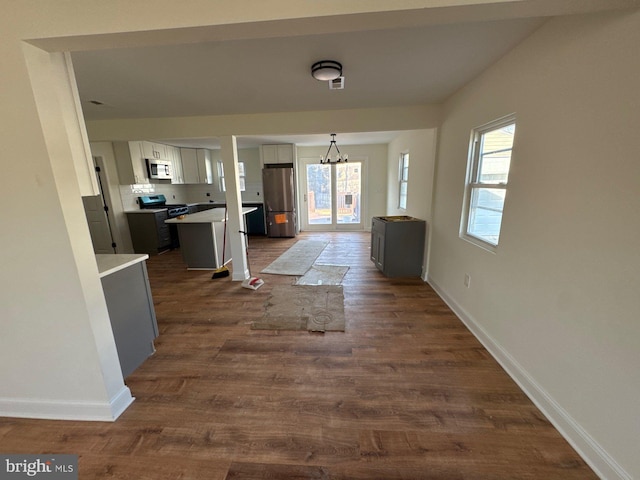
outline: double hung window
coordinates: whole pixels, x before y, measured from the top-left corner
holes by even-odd
[[[244,162],[238,162],[239,181],[240,187],[240,191],[245,191],[246,188],[245,183],[245,167]],[[221,161],[218,162],[218,167],[219,185],[220,191],[225,192],[226,190],[225,178],[223,165]]]
[[[399,193],[398,208],[403,209],[407,209],[408,180],[409,162],[409,153],[401,153],[399,161]]]
[[[461,236],[466,239],[490,250],[495,250],[499,242],[503,211],[508,185],[508,178],[512,155],[515,131],[515,116],[511,115],[475,129],[472,133],[468,164],[468,168]]]

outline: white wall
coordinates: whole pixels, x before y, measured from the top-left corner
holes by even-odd
[[[426,130],[416,130],[404,132],[393,140],[389,145],[387,169],[387,200],[386,215],[406,215],[425,220],[427,224],[426,240],[422,266],[426,276],[428,269],[428,258],[430,227],[432,220],[432,201],[434,190],[434,175],[436,144],[436,128]],[[399,161],[401,153],[409,153],[409,171],[407,205],[406,209],[398,209],[399,195]]]
[[[638,158],[638,128],[640,124],[640,11],[554,19],[446,103],[439,139],[429,281],[434,285],[605,478],[640,478],[640,416],[637,408],[640,395],[640,300],[638,279],[640,263],[640,162]],[[518,116],[515,143],[499,248],[494,255],[458,238],[470,129],[513,112]],[[471,287],[463,287],[464,273],[471,274]]]
[[[4,61],[2,86],[3,110],[7,113],[0,122],[0,137],[3,147],[3,187],[0,191],[5,225],[0,236],[0,263],[2,267],[0,295],[0,317],[2,321],[0,383],[0,415],[111,420],[119,415],[133,399],[124,384],[81,199],[81,193],[72,152],[83,149],[81,136],[67,131],[68,124],[63,118],[74,115],[73,105],[60,99],[55,93],[68,87],[57,83],[65,80],[52,73],[49,55],[36,48],[3,38],[0,54]]]
[[[245,163],[245,180],[246,190],[241,194],[243,201],[263,202],[262,175],[262,170],[260,160],[260,149],[256,147],[257,148],[244,148],[238,149],[238,160]]]
[[[366,204],[362,211],[364,228],[369,231],[371,227],[371,217],[385,214],[386,196],[386,169],[388,148],[386,144],[368,145],[347,145],[341,146],[337,140],[341,153],[348,155],[350,160],[354,161],[361,158],[365,160],[365,176],[363,180],[363,192],[366,197]],[[309,158],[319,159],[326,154],[329,143],[325,146],[313,147],[297,147],[297,156],[298,160]],[[302,204],[299,208],[305,208]]]
[[[387,190],[388,194],[387,201],[387,215],[407,215],[431,221],[435,158],[436,134],[436,129],[405,131],[393,140],[389,145],[387,173],[388,177]],[[409,153],[409,172],[407,206],[406,210],[398,208],[399,194],[399,182],[398,175],[399,161],[401,153]]]

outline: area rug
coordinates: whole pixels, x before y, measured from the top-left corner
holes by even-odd
[[[349,268],[348,266],[329,265],[313,264],[305,274],[296,281],[296,285],[340,285]]]
[[[252,323],[251,328],[255,330],[305,330],[314,332],[345,331],[344,302],[343,287],[339,285],[313,286],[282,285],[275,285],[272,290],[270,295],[264,304],[265,311],[261,320]]]
[[[296,275],[300,276],[304,275],[327,245],[329,243],[324,241],[301,240],[297,242],[267,267],[260,272],[263,273],[285,275]]]

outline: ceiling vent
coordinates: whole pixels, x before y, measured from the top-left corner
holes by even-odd
[[[330,91],[331,90],[339,90],[344,89],[344,82],[345,78],[344,76],[340,76],[332,80],[328,81]]]

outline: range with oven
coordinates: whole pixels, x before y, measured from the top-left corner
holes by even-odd
[[[163,194],[138,197],[139,210],[129,211],[127,215],[133,246],[136,253],[158,254],[163,251],[180,247],[177,228],[166,224],[165,220],[178,217],[189,213],[189,207],[185,204],[168,204]]]

